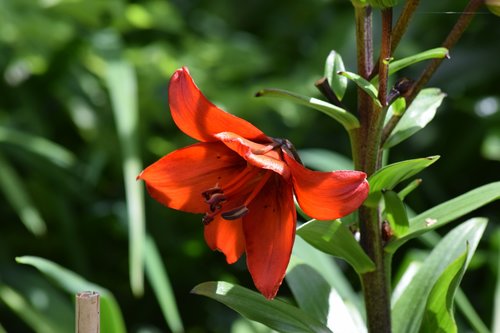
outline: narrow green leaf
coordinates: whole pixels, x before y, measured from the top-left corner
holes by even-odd
[[[327,281],[313,268],[295,257],[292,257],[287,269],[286,280],[300,309],[326,326],[329,309],[329,296],[331,287]]]
[[[470,191],[455,198],[438,205],[410,219],[410,229],[407,235],[398,239],[393,239],[386,245],[385,250],[394,253],[398,248],[409,240],[414,238],[428,231],[442,226],[489,203],[500,199],[500,182],[494,182],[480,187]]]
[[[457,333],[457,328],[453,312],[453,306],[455,293],[459,285],[466,268],[467,250],[449,265],[443,272],[430,292],[419,333],[433,332],[440,333]]]
[[[65,333],[59,329],[58,323],[53,322],[41,314],[19,293],[6,285],[0,284],[0,300],[4,302],[7,306],[37,333]]]
[[[145,273],[152,287],[154,293],[159,303],[164,317],[171,331],[175,333],[184,331],[183,325],[179,313],[176,303],[174,294],[164,266],[154,240],[150,237],[146,237],[145,258]]]
[[[429,166],[438,160],[440,156],[431,156],[431,157],[408,160],[391,164],[382,168],[368,178],[370,186],[370,195],[364,204],[368,206],[376,206],[381,198],[381,190],[391,190],[399,183],[413,176]]]
[[[438,108],[441,104],[446,95],[439,88],[429,88],[421,90],[415,99],[406,111],[384,144],[384,148],[389,148],[394,146],[408,138],[425,127],[434,117]],[[399,110],[392,112],[400,112]]]
[[[408,194],[409,195],[414,190],[422,183],[422,179],[415,179],[406,186],[399,192],[398,193],[399,198],[402,200],[404,200]]]
[[[497,265],[496,284],[494,298],[493,316],[492,331],[496,333],[500,332],[500,255],[497,255]],[[496,235],[497,239],[497,244],[500,244],[500,232],[497,231]]]
[[[283,98],[298,104],[307,106],[324,113],[340,123],[348,131],[359,127],[359,121],[354,115],[341,108],[327,102],[314,98],[301,95],[284,90],[278,89],[263,89],[256,93],[256,97],[265,96]]]
[[[448,56],[448,49],[441,47],[431,49],[414,55],[397,60],[390,62],[389,67],[389,76],[401,70],[402,69],[422,61],[432,59],[436,59],[443,58]],[[374,86],[378,86],[378,75],[371,80],[371,82]]]
[[[352,81],[360,88],[368,94],[379,107],[383,107],[378,99],[378,91],[376,87],[371,83],[370,82],[359,75],[358,74],[346,71],[341,71],[337,74],[344,76]]]
[[[449,265],[454,261],[466,250],[467,244],[469,244],[470,255],[473,254],[486,227],[487,220],[482,218],[476,218],[467,221],[461,224],[448,233],[434,249],[424,262],[417,273],[408,285],[396,302],[392,304],[392,318],[393,332],[398,333],[417,333],[420,326],[428,297],[433,287],[438,279]]]
[[[216,282],[207,282],[197,285],[192,291],[192,293],[209,297],[222,303],[236,311],[246,318],[262,323],[271,328],[281,332],[299,333],[308,332],[331,332],[328,328],[317,320],[309,316],[301,310],[289,304],[277,299],[273,300],[267,300],[260,294],[240,286],[221,281]]]
[[[121,311],[112,293],[108,290],[98,285],[87,281],[83,278],[75,273],[66,269],[59,265],[43,258],[31,256],[23,256],[15,258],[18,263],[29,265],[34,267],[42,273],[54,281],[64,290],[73,296],[77,293],[83,291],[96,291],[100,293],[101,307],[101,321],[100,325],[103,332],[125,333],[126,331]]]
[[[302,149],[298,151],[300,157],[303,162],[307,167],[320,171],[325,171],[327,172],[337,170],[353,170],[353,162],[348,158],[335,152],[329,150],[323,149],[312,148],[310,149]]]
[[[313,246],[321,251],[343,259],[349,263],[359,274],[365,273],[371,271],[375,268],[374,264],[371,260],[365,253],[350,231],[340,220],[328,221],[322,221],[312,220],[300,226],[297,230],[297,234]]]
[[[138,145],[138,115],[136,79],[134,69],[128,62],[111,57],[107,62],[106,80],[111,97],[112,107],[122,152],[122,166],[125,186],[129,231],[129,273],[132,292],[137,296],[142,295],[144,290],[143,274],[144,270],[145,217],[142,185],[136,181],[136,177],[143,170]]]
[[[339,100],[342,100],[346,90],[347,86],[347,78],[343,76],[336,74],[340,71],[345,71],[345,67],[341,55],[335,51],[333,49],[329,54],[326,60],[325,67],[325,71],[324,75],[327,79],[331,86],[333,91]]]
[[[63,167],[69,167],[75,164],[76,158],[74,154],[65,148],[45,138],[0,126],[0,142],[12,144],[34,153],[43,157],[57,165]]]
[[[3,191],[7,200],[15,210],[21,221],[27,229],[38,237],[46,233],[46,225],[35,205],[33,204],[30,196],[25,187],[21,178],[6,160],[0,152],[0,187]]]
[[[386,190],[388,191],[383,191],[383,195],[385,204],[385,216],[395,236],[398,237],[405,235],[409,228],[409,223],[405,207],[402,201],[399,197],[397,193],[391,190]]]
[[[339,292],[341,298],[355,305],[358,312],[363,311],[364,309],[361,303],[360,295],[355,292],[347,279],[335,261],[333,257],[323,252],[316,249],[300,237],[296,237],[293,249],[292,256],[303,262],[305,262],[316,270],[329,283],[331,287]]]

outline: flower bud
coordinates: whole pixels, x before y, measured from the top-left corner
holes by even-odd
[[[399,0],[367,0],[368,4],[376,8],[388,8],[396,6],[399,2]]]
[[[500,16],[500,0],[485,0],[485,4],[490,11],[495,15]]]

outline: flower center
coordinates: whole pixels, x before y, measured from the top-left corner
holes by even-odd
[[[273,172],[269,170],[265,170],[248,165],[241,173],[222,188],[218,184],[212,188],[202,192],[202,196],[209,209],[202,218],[202,222],[207,225],[214,220],[216,216],[220,214],[223,219],[230,220],[235,220],[244,216],[249,212],[248,206],[262,189],[269,179]],[[243,201],[242,206],[236,203]]]

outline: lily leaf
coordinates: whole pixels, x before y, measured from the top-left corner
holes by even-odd
[[[422,129],[434,118],[437,109],[441,104],[446,94],[437,88],[428,88],[421,90],[415,99],[403,115],[401,119],[394,129],[384,145],[384,148],[389,148],[403,141]]]
[[[370,193],[368,198],[364,204],[372,207],[376,206],[381,198],[381,190],[391,190],[399,183],[413,176],[429,166],[438,160],[440,156],[431,156],[431,157],[408,160],[388,165],[382,168],[369,177]]]
[[[469,256],[472,256],[487,225],[487,220],[483,218],[474,218],[463,223],[448,233],[434,249],[424,262],[417,273],[408,285],[396,302],[392,304],[392,317],[393,331],[396,333],[417,333],[420,326],[429,294],[439,278],[447,268],[451,264],[460,256],[463,254],[469,243]]]
[[[346,90],[347,86],[347,78],[343,76],[336,74],[340,71],[345,71],[345,67],[341,55],[333,50],[329,53],[325,65],[325,71],[324,75],[327,79],[331,86],[333,91],[339,100],[342,100]]]
[[[364,310],[361,300],[360,295],[355,292],[344,274],[335,261],[333,257],[315,248],[300,237],[296,237],[294,244],[292,255],[293,260],[298,261],[305,262],[319,273],[329,284],[333,289],[337,290],[341,298],[350,303],[355,304],[358,313]]]
[[[293,256],[286,275],[286,280],[291,290],[298,305],[302,310],[326,325],[334,332],[366,332],[366,327],[357,309],[348,300],[344,300],[339,294],[337,290],[330,285],[323,277],[320,272],[304,262]]]
[[[410,219],[410,229],[406,235],[398,239],[393,239],[386,245],[385,250],[388,252],[394,252],[407,241],[416,237],[430,230],[440,227],[493,201],[500,199],[500,182],[494,182],[480,187],[470,191],[455,198],[438,205]]]
[[[220,281],[216,282],[205,282],[198,285],[192,290],[192,293],[209,297],[222,303],[236,311],[246,318],[262,323],[271,328],[281,332],[326,332],[331,332],[324,324],[306,314],[305,312],[296,307],[277,299],[273,300],[267,300],[260,294],[240,286],[225,282]]]
[[[447,267],[437,281],[432,290],[429,296],[422,322],[420,329],[420,333],[430,332],[457,333],[457,326],[454,317],[453,311],[454,297],[467,266],[467,255],[468,251],[466,251]]]
[[[82,291],[99,291],[101,303],[100,307],[101,313],[101,321],[100,325],[103,332],[126,333],[125,324],[120,309],[112,293],[108,290],[102,287],[87,281],[83,278],[75,273],[66,269],[55,263],[43,258],[31,256],[16,257],[16,262],[23,264],[30,265],[34,267],[57,283],[64,290],[73,295]]]
[[[371,83],[370,82],[359,75],[358,74],[346,71],[341,71],[337,74],[344,76],[354,82],[355,84],[369,95],[379,107],[383,107],[378,99],[378,91],[376,87]]]
[[[329,116],[340,123],[348,131],[359,127],[360,125],[358,119],[354,115],[339,107],[319,99],[314,98],[279,89],[263,89],[258,91],[256,95],[258,97],[264,96],[284,98],[285,99],[298,104],[307,106],[319,111]]]
[[[414,55],[397,60],[393,61],[389,64],[389,76],[397,72],[402,69],[419,62],[430,59],[441,59],[448,56],[448,49],[441,47],[431,49]],[[372,85],[378,86],[378,75],[371,80]]]
[[[406,234],[409,228],[409,223],[405,207],[402,201],[399,197],[397,193],[391,190],[383,191],[383,195],[385,204],[385,215],[395,236],[400,237]]]
[[[355,270],[359,274],[369,272],[375,269],[373,261],[368,257],[347,227],[339,220],[327,221],[322,221],[312,220],[300,226],[297,230],[297,234],[313,246],[321,251],[343,259],[349,263]]]

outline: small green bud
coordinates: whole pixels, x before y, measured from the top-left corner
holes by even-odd
[[[485,0],[485,3],[487,7],[494,15],[499,16],[500,16],[500,0]]]
[[[376,8],[390,8],[396,6],[399,2],[399,0],[367,0],[368,4]]]

